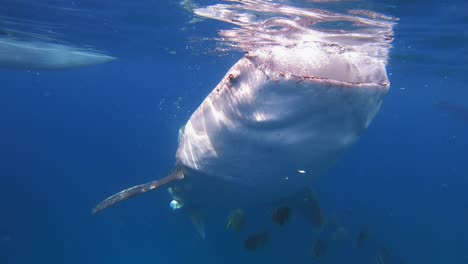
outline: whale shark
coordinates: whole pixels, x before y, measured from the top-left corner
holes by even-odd
[[[105,63],[116,59],[115,57],[109,56],[95,51],[82,49],[67,45],[40,41],[22,40],[9,36],[6,32],[0,33],[0,68],[27,69],[63,69],[81,67]]]
[[[66,35],[60,32],[64,25],[48,22],[44,17],[40,20],[34,20],[19,16],[11,17],[0,14],[0,68],[12,69],[39,70],[49,70],[64,69],[82,67],[105,63],[116,59],[115,57],[107,55],[102,52],[89,48],[84,48],[71,44],[66,41]],[[67,32],[68,35],[74,32]]]
[[[300,211],[311,223],[320,227],[323,223],[317,198],[312,190],[313,183],[328,171],[358,139],[368,127],[378,111],[390,87],[386,67],[391,31],[386,31],[383,38],[371,37],[378,33],[373,29],[369,32],[359,29],[359,35],[355,32],[317,31],[301,26],[301,19],[272,18],[271,13],[263,19],[260,15],[239,17],[249,9],[256,12],[265,11],[301,14],[305,21],[325,19],[331,20],[332,13],[301,10],[293,7],[275,5],[259,0],[235,1],[239,6],[221,4],[195,9],[196,14],[236,24],[242,28],[220,32],[229,43],[246,52],[229,70],[193,113],[179,133],[179,144],[175,154],[175,165],[173,171],[163,178],[126,189],[111,196],[101,202],[92,210],[94,214],[128,199],[153,190],[168,189],[172,199],[170,204],[173,209],[185,208],[192,214],[195,225],[201,236],[205,235],[201,211],[211,207],[227,207],[266,206],[288,204]],[[351,19],[364,24],[379,25],[389,30],[392,23],[352,16],[336,15],[340,20]],[[243,13],[233,14],[237,9]]]

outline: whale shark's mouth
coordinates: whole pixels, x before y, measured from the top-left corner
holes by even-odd
[[[259,50],[249,53],[246,57],[270,78],[277,81],[282,80],[292,80],[298,83],[305,82],[310,82],[347,87],[375,87],[376,85],[385,88],[389,88],[389,82],[386,74],[385,65],[381,60],[355,53],[348,53],[347,56],[328,54],[316,46],[312,45],[313,46],[288,48],[276,47],[266,50]]]
[[[389,88],[389,82],[374,83],[358,82],[349,82],[326,78],[314,76],[290,76],[292,77],[287,79],[291,80],[295,80],[297,83],[306,82],[313,82],[319,84],[324,84],[337,87],[348,88],[374,88],[379,87],[383,89]]]

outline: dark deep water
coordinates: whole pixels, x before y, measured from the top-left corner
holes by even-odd
[[[327,254],[320,259],[320,263],[376,263],[376,252],[385,246],[391,254],[391,263],[468,263],[468,92],[466,88],[468,67],[468,5],[463,1],[388,1],[370,6],[379,11],[399,18],[388,67],[392,87],[374,121],[354,147],[316,186],[325,214],[336,219],[348,234],[344,239],[331,241],[330,236],[314,232],[297,216],[288,227],[275,230],[267,246],[257,252],[246,252],[242,247],[243,236],[225,232],[225,213],[215,212],[207,218],[208,238],[204,242],[199,238],[183,211],[171,211],[166,191],[143,196],[98,216],[91,216],[90,209],[104,197],[122,188],[163,176],[172,168],[179,128],[241,54],[220,57],[204,54],[201,44],[189,42],[190,38],[214,36],[215,30],[226,25],[213,21],[190,24],[191,16],[175,1],[53,1],[3,0],[0,16],[31,21],[22,30],[47,24],[59,33],[57,37],[71,43],[92,46],[119,58],[113,62],[83,68],[55,71],[1,69],[0,130],[0,263],[198,263],[268,263],[315,263],[311,246],[321,237],[328,240]],[[356,249],[355,242],[357,233],[363,226],[369,229],[369,238],[364,248]],[[268,211],[248,211],[259,225],[262,218],[269,219]]]

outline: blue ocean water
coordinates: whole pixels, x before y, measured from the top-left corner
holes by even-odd
[[[463,1],[392,1],[366,2],[366,7],[398,18],[388,69],[392,86],[375,120],[353,148],[315,187],[326,215],[334,220],[344,233],[344,238],[333,240],[329,231],[317,233],[299,217],[293,217],[289,226],[271,231],[271,238],[266,247],[255,252],[245,251],[242,245],[245,235],[225,232],[226,212],[214,212],[207,217],[208,237],[204,241],[198,236],[184,211],[171,211],[167,192],[156,192],[143,196],[100,215],[92,216],[90,210],[103,198],[123,188],[164,176],[173,167],[178,130],[241,54],[232,52],[224,56],[206,54],[203,44],[191,40],[216,36],[216,31],[230,26],[213,20],[190,24],[192,17],[177,1],[59,1],[3,0],[0,15],[0,21],[18,20],[18,26],[2,23],[2,27],[30,30],[81,46],[90,45],[119,59],[111,62],[82,68],[62,70],[31,70],[1,69],[0,125],[0,263],[249,263],[267,262],[274,263],[375,263],[378,250],[384,246],[391,254],[391,263],[468,263],[468,201],[466,191],[468,184],[468,93],[466,89],[468,64],[468,25],[467,4]],[[270,219],[269,210],[246,210],[254,226],[272,225],[261,221]],[[317,262],[311,254],[316,239],[327,239],[327,254]],[[356,235],[364,226],[370,231],[365,248],[356,249]],[[201,6],[217,1],[198,1]]]

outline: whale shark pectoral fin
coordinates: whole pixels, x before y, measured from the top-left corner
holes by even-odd
[[[314,191],[308,190],[294,198],[294,208],[301,214],[305,217],[308,222],[309,222],[319,230],[323,229],[324,223],[324,218],[321,209],[320,204]]]
[[[169,175],[161,179],[147,183],[131,187],[127,189],[121,191],[109,197],[101,202],[92,210],[92,214],[95,214],[101,211],[118,203],[134,197],[149,191],[160,189],[162,187],[170,187],[170,183],[184,179],[184,175],[179,169]]]
[[[204,219],[202,212],[198,209],[194,208],[188,208],[188,212],[190,216],[190,218],[197,232],[203,240],[206,238],[205,228]]]

